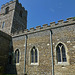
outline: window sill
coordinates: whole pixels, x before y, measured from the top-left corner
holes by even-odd
[[[16,65],[19,65],[19,63],[16,63]]]
[[[60,62],[56,63],[56,65],[69,65],[69,63],[67,62]]]
[[[32,63],[29,65],[40,65],[37,63]]]
[[[14,63],[14,65],[19,65],[19,63]]]

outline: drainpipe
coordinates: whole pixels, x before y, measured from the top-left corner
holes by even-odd
[[[25,51],[24,56],[25,54],[24,59],[24,75],[25,75],[26,71],[26,56],[27,44],[27,35],[25,35]]]
[[[52,62],[52,75],[54,75],[54,64],[53,61],[54,63],[53,58],[53,50],[52,39],[52,30],[50,30],[50,38],[51,50]]]

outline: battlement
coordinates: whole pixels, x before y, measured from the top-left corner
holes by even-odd
[[[18,3],[18,4],[22,11],[26,11],[24,7],[23,7],[21,3]]]
[[[16,1],[9,1],[11,2],[7,2],[7,3],[2,5],[1,8],[1,9],[4,8],[4,7],[9,5],[10,4],[14,3]]]
[[[17,33],[12,34],[12,36],[17,36],[25,34],[29,34],[38,32],[52,29],[61,27],[66,26],[73,24],[75,24],[75,18],[74,20],[71,16],[69,19],[68,17],[66,21],[62,20],[59,20],[58,23],[52,22],[49,24],[51,25],[45,24],[41,27],[40,25],[38,26],[36,26],[36,28],[33,27],[28,30],[28,29],[23,30],[25,31],[20,31],[19,33],[15,32]]]
[[[25,11],[25,9],[22,5],[22,4],[17,1],[19,0],[12,0],[14,1],[7,2],[7,3],[2,5],[1,9],[5,7],[10,5],[11,4],[15,2],[19,5],[19,8],[20,6],[22,10]]]
[[[23,30],[22,31],[27,28],[27,10],[24,10],[26,9],[22,6],[21,2],[20,4],[18,0],[13,0],[11,1],[6,3],[2,5],[0,13],[1,17],[0,15],[1,24],[0,27],[1,25],[0,29],[6,33],[11,34],[11,32],[13,32],[17,31],[18,35],[19,34],[21,33],[19,31]],[[4,26],[3,30],[2,27],[3,22],[8,26]],[[14,26],[14,30],[13,28]],[[16,29],[16,30],[15,31],[15,29]]]
[[[15,9],[15,6],[16,2],[15,1],[12,1],[8,2],[2,5],[1,8],[0,15],[4,15],[7,8],[9,8],[9,12],[10,11]]]

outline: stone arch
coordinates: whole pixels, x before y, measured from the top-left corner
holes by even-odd
[[[64,43],[60,41],[61,42],[58,42],[55,46],[55,63],[58,64],[69,64],[69,58],[68,53],[68,49],[65,43]],[[58,63],[57,56],[57,49],[56,49],[59,44],[62,44],[63,45],[65,49],[66,59],[67,61],[66,62],[62,62]]]
[[[19,64],[20,56],[20,51],[21,50],[17,49],[15,51],[15,64]]]
[[[31,65],[38,65],[39,64],[39,51],[38,48],[35,47],[34,45],[32,48],[30,49],[29,56],[30,57],[29,60]],[[31,56],[31,52],[33,52],[32,54],[34,54],[33,57]],[[33,58],[33,62],[32,62],[32,58]],[[32,57],[32,58],[31,57]]]
[[[6,7],[5,12],[5,14],[8,14],[9,11],[9,7]]]

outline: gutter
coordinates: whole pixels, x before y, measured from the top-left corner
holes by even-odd
[[[50,38],[51,50],[52,62],[52,75],[54,75],[54,65],[53,54],[53,50],[52,39],[52,30],[50,30]]]

